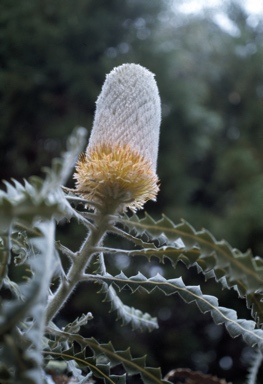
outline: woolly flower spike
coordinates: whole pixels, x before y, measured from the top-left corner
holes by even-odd
[[[146,201],[155,200],[158,192],[158,179],[156,172],[161,114],[160,101],[158,90],[153,74],[141,66],[134,64],[125,64],[116,68],[108,75],[98,98],[93,127],[86,153],[82,154],[78,162],[74,176],[76,180],[76,192],[86,199],[103,205],[108,204],[113,210],[124,211],[128,208],[134,211],[142,208]]]

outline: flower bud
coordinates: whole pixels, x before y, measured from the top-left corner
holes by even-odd
[[[93,126],[86,153],[81,156],[78,162],[74,176],[76,180],[76,192],[87,199],[103,205],[110,204],[116,211],[124,211],[128,208],[134,211],[142,208],[146,201],[155,200],[158,192],[158,178],[156,173],[161,115],[160,99],[157,86],[152,73],[138,64],[123,64],[110,72],[107,76],[96,104],[96,109]]]

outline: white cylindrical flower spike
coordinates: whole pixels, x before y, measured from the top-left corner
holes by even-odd
[[[125,64],[116,68],[108,74],[97,101],[97,105],[92,132],[90,138],[88,150],[101,143],[107,143],[123,145],[128,144],[133,148],[138,150],[141,154],[151,162],[154,168],[156,168],[159,142],[159,135],[161,116],[160,99],[156,82],[152,73],[142,66],[135,64]]]
[[[98,98],[93,127],[86,153],[82,155],[78,162],[74,176],[76,180],[76,191],[87,199],[104,205],[109,204],[119,211],[125,211],[128,207],[133,211],[142,208],[146,201],[155,200],[158,192],[158,178],[156,173],[161,115],[160,99],[157,86],[152,73],[142,66],[135,64],[125,64],[116,68],[107,76],[101,92]]]

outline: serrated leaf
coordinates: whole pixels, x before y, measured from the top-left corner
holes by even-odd
[[[5,231],[13,220],[17,218],[25,220],[31,224],[35,216],[40,216],[47,219],[54,217],[58,219],[62,217],[70,218],[74,216],[80,220],[84,220],[69,204],[61,188],[61,184],[65,181],[70,172],[74,166],[74,160],[83,148],[84,127],[75,131],[69,139],[68,151],[63,155],[63,159],[53,159],[51,168],[44,168],[46,175],[43,179],[39,177],[31,176],[29,180],[25,180],[23,184],[13,179],[12,183],[5,181],[6,191],[0,190],[0,214],[1,218],[0,225],[0,231]]]
[[[208,278],[212,277],[226,288],[234,287],[238,293],[240,297],[246,298],[248,307],[251,308],[251,313],[258,324],[263,324],[263,304],[261,300],[263,289],[263,260],[258,257],[254,259],[250,251],[243,253],[233,248],[225,241],[217,241],[211,233],[206,230],[196,231],[191,225],[184,221],[176,225],[164,215],[160,221],[154,221],[147,213],[141,221],[135,214],[130,218],[126,216],[119,221],[138,235],[146,234],[150,241],[166,238],[167,249],[164,247],[149,250],[145,249],[145,256],[149,258],[149,252],[158,257],[161,262],[165,256],[169,258],[174,266],[181,259],[188,267],[195,266]],[[172,244],[181,239],[184,245],[180,250]],[[129,253],[136,255],[136,251]],[[143,251],[141,251],[140,255],[144,255]]]
[[[31,272],[26,283],[19,283],[15,285],[14,291],[17,290],[16,298],[10,300],[3,298],[1,302],[0,313],[0,360],[5,362],[12,373],[12,382],[22,382],[37,383],[42,375],[42,339],[44,328],[46,297],[49,287],[52,271],[54,244],[54,236],[55,226],[53,221],[43,221],[37,224],[37,233],[42,235],[36,238],[28,239],[30,254],[30,264],[27,265]],[[6,277],[6,283],[12,288],[13,282]]]
[[[166,295],[178,293],[183,300],[189,304],[195,302],[202,313],[210,312],[211,315],[216,324],[224,324],[229,333],[233,337],[242,336],[243,340],[253,348],[256,344],[263,353],[263,330],[254,328],[256,327],[256,323],[251,320],[239,319],[238,320],[236,310],[218,306],[218,299],[213,296],[203,294],[199,286],[185,286],[182,278],[170,279],[166,279],[159,274],[148,279],[144,275],[140,281],[138,275],[128,278],[123,273],[114,277],[109,274],[103,276],[93,275],[93,279],[98,281],[107,282],[110,284],[114,283],[121,290],[127,286],[134,292],[140,287],[144,288],[149,293],[158,288]]]
[[[169,382],[162,379],[161,374],[161,370],[157,368],[146,367],[146,358],[145,356],[138,358],[133,358],[129,349],[122,351],[116,351],[111,342],[104,344],[100,344],[96,339],[92,338],[86,339],[79,335],[73,335],[57,330],[49,329],[50,333],[54,336],[54,335],[61,340],[64,339],[72,342],[77,342],[83,349],[76,355],[73,348],[58,353],[48,350],[45,352],[54,357],[75,360],[89,367],[95,376],[103,379],[105,383],[122,383],[125,375],[116,376],[115,374],[111,375],[111,369],[117,365],[122,364],[129,376],[140,374],[144,383],[149,384],[164,384]],[[107,359],[104,364],[99,362],[103,356]],[[93,351],[93,357],[89,357],[89,350]]]
[[[42,182],[43,189],[39,191],[36,185],[30,184],[34,191],[28,191],[26,187],[16,189],[15,192],[9,195],[10,183],[6,193],[2,193],[0,197],[0,205],[1,225],[2,231],[5,231],[10,224],[15,218],[18,219],[25,220],[31,224],[36,216],[41,216],[48,219],[55,215],[62,215],[66,209],[66,204],[68,204],[61,191],[58,190],[59,186],[55,186],[51,184]]]
[[[147,331],[151,332],[153,330],[158,328],[158,325],[156,317],[153,317],[149,314],[128,306],[123,303],[116,293],[115,289],[111,286],[104,284],[99,292],[100,293],[104,293],[105,297],[104,301],[111,303],[111,312],[116,311],[117,313],[117,319],[122,321],[122,325],[126,325],[130,324],[133,330]]]

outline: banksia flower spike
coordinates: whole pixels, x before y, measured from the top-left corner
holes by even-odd
[[[88,146],[85,153],[81,155],[76,167],[76,172],[73,176],[76,180],[76,192],[83,197],[102,206],[108,205],[114,211],[124,212],[129,207],[133,212],[143,207],[146,201],[155,200],[159,189],[158,184],[158,178],[156,173],[161,115],[160,100],[157,86],[153,74],[143,67],[136,64],[123,64],[108,74],[97,101],[93,126]]]

